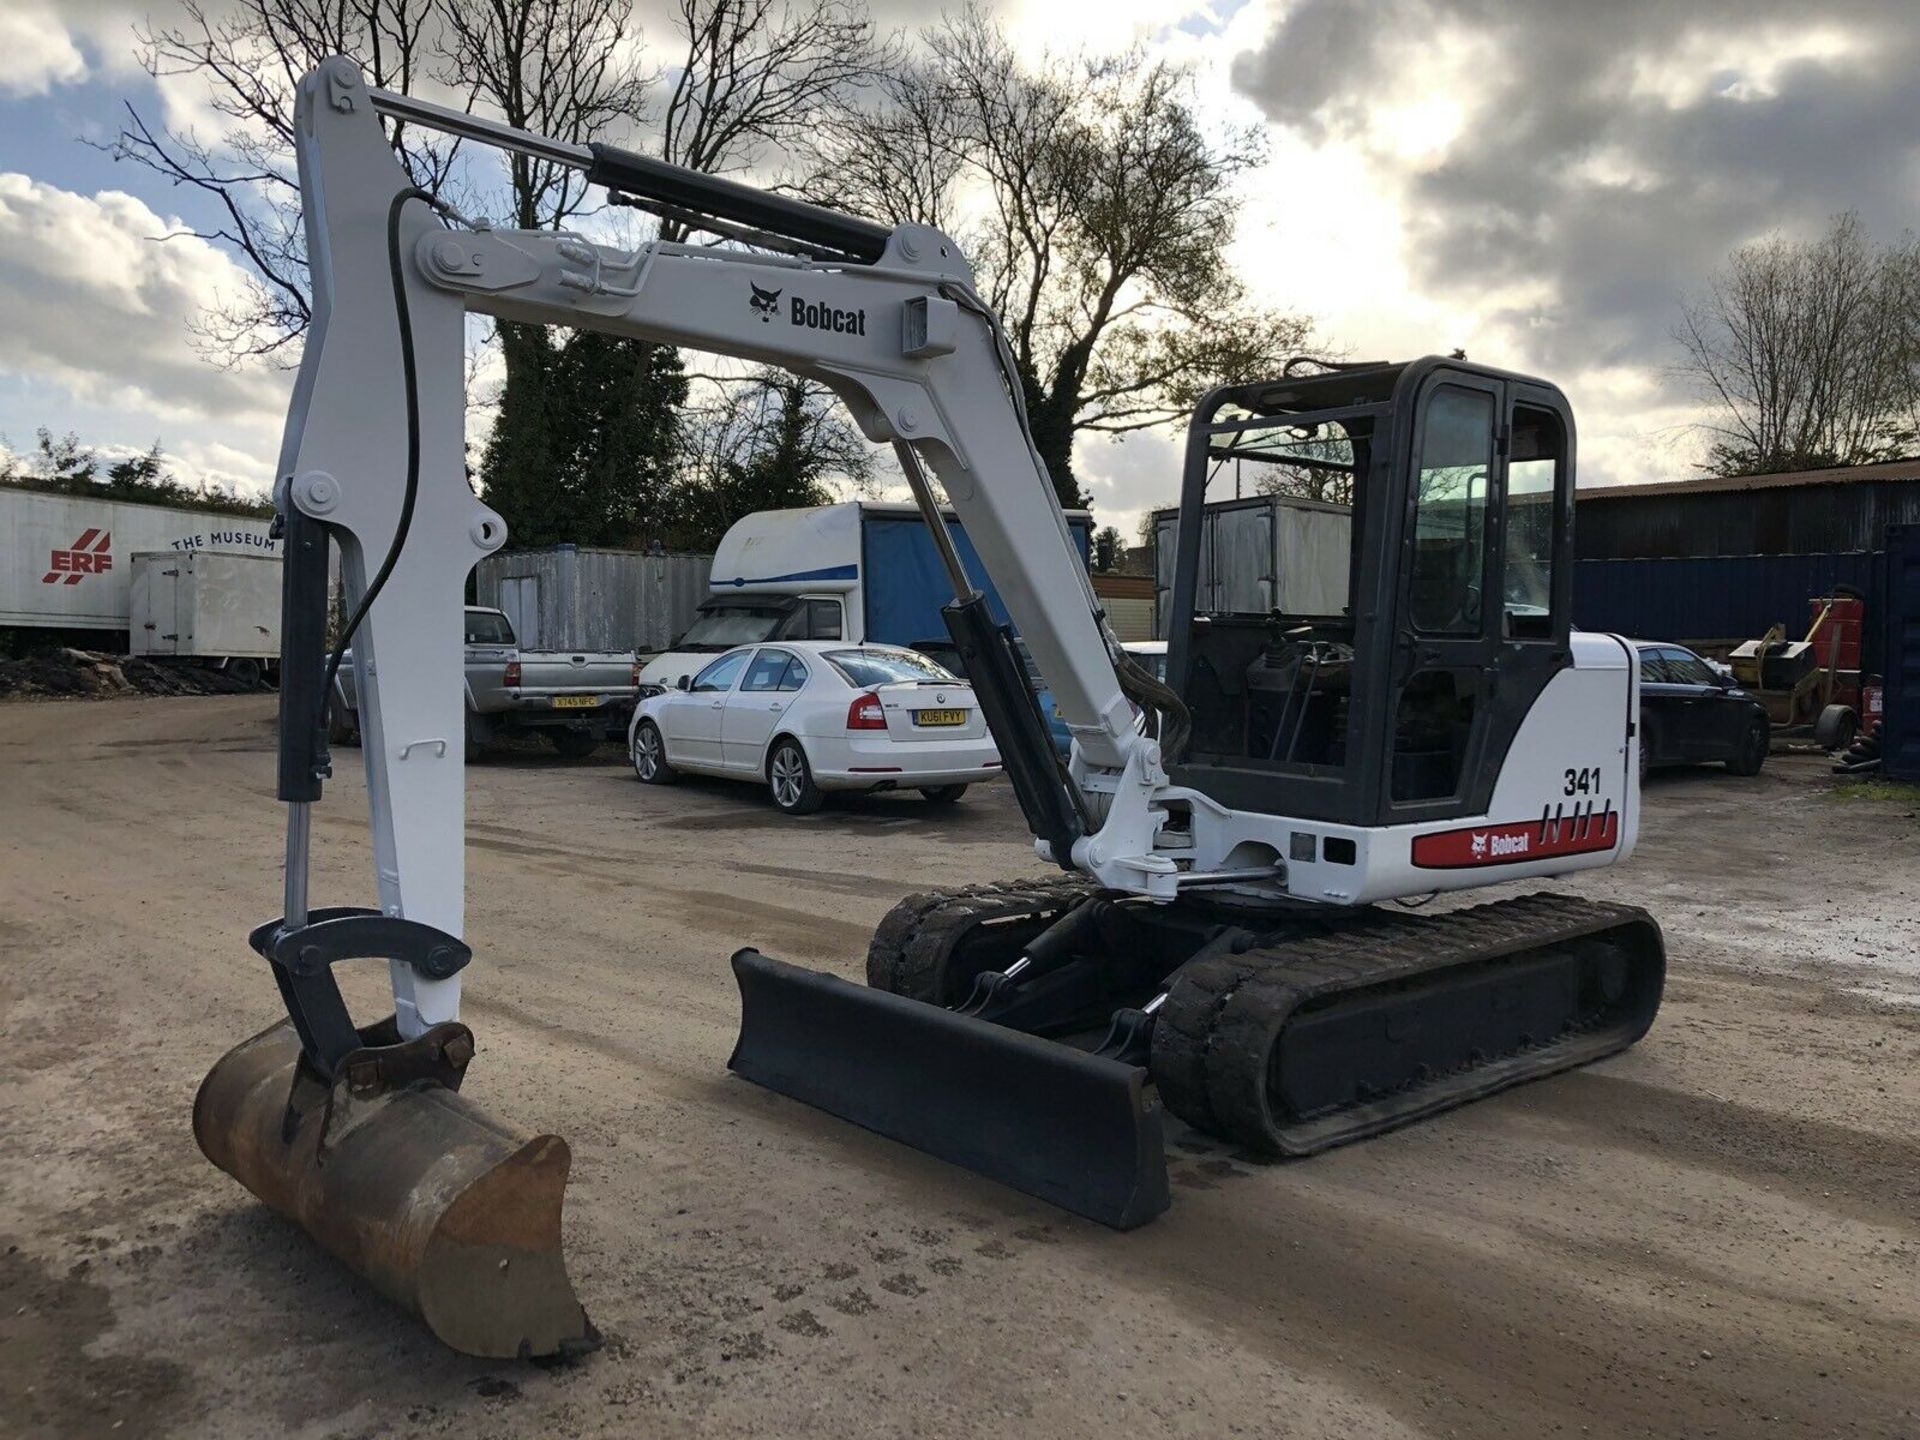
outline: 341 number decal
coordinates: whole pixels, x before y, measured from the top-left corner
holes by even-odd
[[[1565,770],[1563,794],[1567,796],[1586,795],[1597,793],[1601,788],[1601,770],[1598,766],[1586,768],[1570,768]]]

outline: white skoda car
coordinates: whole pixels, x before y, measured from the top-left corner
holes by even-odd
[[[735,647],[715,658],[676,688],[640,701],[629,729],[629,750],[637,777],[648,784],[671,784],[683,771],[765,783],[777,807],[790,814],[809,814],[821,806],[826,792],[916,788],[933,804],[952,804],[971,785],[998,777],[1002,763],[970,686],[924,654],[898,647],[829,641],[786,641]]]

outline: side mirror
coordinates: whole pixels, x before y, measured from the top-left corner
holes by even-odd
[[[676,685],[677,689],[684,692],[690,691],[692,684],[692,678],[690,674],[683,673],[676,679]]]

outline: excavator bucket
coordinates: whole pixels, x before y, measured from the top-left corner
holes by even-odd
[[[742,1000],[742,1024],[728,1068],[758,1084],[1116,1229],[1137,1228],[1170,1205],[1160,1113],[1143,1068],[921,1002],[780,962],[745,948],[731,957]]]
[[[348,1055],[330,1084],[305,1061],[293,1025],[285,1020],[237,1046],[212,1067],[197,1095],[192,1120],[203,1153],[266,1204],[287,1216],[375,1288],[420,1317],[440,1340],[457,1351],[490,1359],[573,1355],[600,1343],[565,1273],[559,1225],[571,1154],[559,1136],[515,1137],[456,1091],[474,1042],[465,1026],[444,1023],[403,1044],[389,1021],[360,1032],[365,1048]]]

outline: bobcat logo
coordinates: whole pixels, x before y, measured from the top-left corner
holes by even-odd
[[[1485,856],[1487,852],[1487,844],[1488,838],[1485,833],[1473,833],[1470,838],[1470,850],[1473,857],[1477,859]]]
[[[771,323],[776,313],[782,290],[765,290],[749,282],[752,293],[750,305],[764,323]]]

